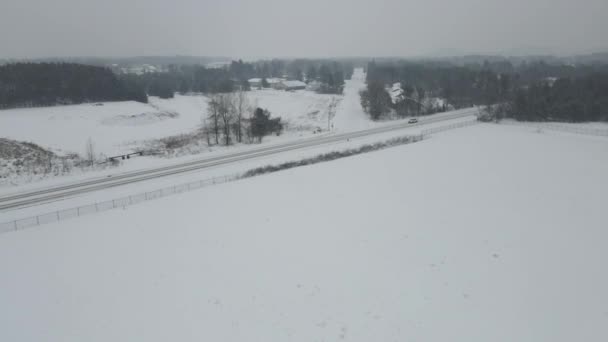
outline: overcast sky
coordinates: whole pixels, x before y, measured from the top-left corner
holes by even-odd
[[[608,50],[608,0],[418,0],[212,0],[0,0],[0,58],[28,58],[60,56],[198,55],[240,57],[285,56],[319,57],[328,56],[414,56],[436,54],[495,53],[518,53],[523,49],[535,52],[549,51],[559,54]]]

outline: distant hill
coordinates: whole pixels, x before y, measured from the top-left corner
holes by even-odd
[[[103,66],[118,65],[122,67],[127,67],[145,64],[154,65],[169,65],[173,64],[178,65],[206,65],[211,63],[226,62],[230,62],[231,58],[225,57],[187,56],[136,56],[134,57],[58,57],[40,58],[28,60],[20,60],[23,62],[33,62],[42,63],[40,62],[55,63],[62,62],[83,64],[88,65]]]

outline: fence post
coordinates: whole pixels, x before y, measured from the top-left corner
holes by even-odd
[[[38,214],[36,217],[36,224],[39,225],[40,225],[39,218]]]
[[[129,196],[129,204],[132,205],[132,196]]]
[[[98,212],[99,212],[98,204],[99,203],[95,202],[95,211]]]
[[[17,231],[18,230],[17,225],[17,221],[15,220],[13,221],[14,225],[14,230]]]
[[[116,208],[115,200],[114,199],[112,200],[113,208]]]
[[[77,215],[79,218],[80,214],[80,207],[75,208],[77,209]]]
[[[60,218],[59,211],[56,211],[57,221],[60,221]]]

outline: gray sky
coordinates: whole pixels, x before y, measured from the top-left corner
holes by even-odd
[[[518,53],[523,49],[535,52],[553,52],[559,54],[608,50],[608,0],[466,0],[445,1],[433,0],[349,0],[121,0],[0,0],[0,58],[68,56],[199,55],[242,57],[279,56],[321,57],[326,56],[410,56],[434,54],[496,53]]]

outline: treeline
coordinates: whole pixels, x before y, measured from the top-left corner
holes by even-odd
[[[235,61],[223,68],[207,68],[200,65],[169,65],[168,72],[136,74],[115,74],[107,68],[73,63],[14,63],[0,66],[0,108],[46,106],[92,102],[132,100],[147,103],[147,95],[172,98],[175,93],[203,93],[207,94],[228,93],[238,90],[249,90],[249,78],[281,77],[308,82],[318,82],[317,91],[321,93],[342,93],[345,78],[350,78],[354,69],[353,64],[347,61],[343,62],[324,60],[275,60],[251,62]]]
[[[498,61],[470,64],[462,66],[443,62],[404,62],[376,63],[372,61],[367,66],[367,89],[362,92],[362,105],[375,120],[391,113],[400,116],[423,115],[445,110],[481,105],[489,109],[492,115],[515,118],[519,120],[543,120],[588,121],[601,120],[606,109],[603,94],[607,94],[605,85],[608,66],[603,64],[589,65],[577,65],[550,64],[542,61],[525,62],[515,65],[507,61]],[[391,86],[396,83],[401,83],[400,97],[391,96]]]
[[[572,78],[560,78],[551,84],[546,82],[536,82],[527,87],[517,89],[512,99],[505,104],[499,105],[493,110],[489,110],[490,119],[498,120],[502,118],[512,118],[522,121],[556,121],[575,122],[608,121],[608,73],[597,72],[584,76]]]
[[[107,68],[68,63],[15,63],[0,66],[0,108],[7,108],[41,106],[49,106],[61,104],[74,104],[91,102],[132,100],[147,103],[147,97],[144,91],[135,84],[119,78]]]
[[[232,92],[238,90],[250,90],[249,79],[254,78],[266,79],[271,78],[283,78],[307,82],[319,82],[317,92],[322,93],[341,94],[343,89],[344,80],[350,78],[354,70],[353,64],[347,61],[343,62],[336,61],[299,59],[295,60],[275,60],[260,61],[248,63],[241,60],[233,61],[227,66],[223,68],[210,68],[194,65],[169,65],[168,72],[160,73],[148,73],[140,75],[123,75],[122,77],[144,89],[147,94],[164,98],[172,98],[174,93],[207,93],[211,94]]]
[[[158,73],[145,73],[140,75],[132,74],[126,74],[119,76],[138,86],[150,96],[157,96],[163,98],[173,98],[175,93],[206,93],[211,94],[232,92],[238,89],[248,90],[248,83],[237,80],[229,70],[225,68],[206,68],[201,66],[183,65],[172,65],[168,72]]]
[[[261,61],[254,63],[254,77],[262,78],[279,77],[283,77],[308,83],[313,82],[318,82],[319,86],[316,92],[330,94],[341,94],[343,89],[345,79],[350,79],[354,71],[354,65],[353,61],[347,60],[326,60],[298,59],[286,61],[277,59],[269,61]]]

